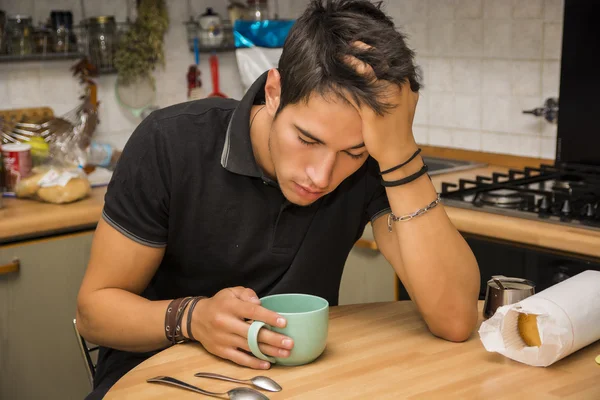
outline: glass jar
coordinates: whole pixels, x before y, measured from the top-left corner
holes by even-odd
[[[248,7],[246,13],[246,19],[253,21],[261,21],[269,19],[269,10],[267,0],[247,0]]]
[[[101,70],[108,70],[112,69],[113,65],[114,54],[116,49],[116,24],[114,16],[101,16],[99,17],[90,18],[87,22],[89,33],[88,37],[89,43],[89,50],[91,61],[95,66]]]
[[[32,54],[34,45],[33,44],[33,33],[32,18],[27,15],[15,15],[8,18],[6,30],[7,34],[7,39],[8,53],[14,55],[27,55]]]
[[[55,52],[68,52],[70,49],[70,35],[72,30],[73,20],[72,13],[69,11],[52,11],[51,14],[52,31],[53,43],[53,48]]]

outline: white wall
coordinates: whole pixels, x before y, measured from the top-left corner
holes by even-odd
[[[415,134],[419,143],[538,157],[554,158],[556,127],[529,115],[521,115],[521,110],[541,106],[546,96],[558,96],[563,0],[387,0],[386,8],[401,29],[409,34],[409,44],[417,53],[417,62],[423,67],[425,88],[421,94],[415,122]],[[77,105],[78,85],[69,72],[70,62],[0,64],[0,109],[20,107],[51,106],[60,115]],[[166,67],[156,72],[159,106],[165,106],[186,100],[186,72],[194,57],[187,49],[184,21],[192,14],[199,14],[209,5],[225,16],[227,1],[217,0],[167,0],[170,12],[171,26],[165,41]],[[118,107],[114,98],[114,74],[98,78],[101,107],[101,121],[96,138],[122,147],[139,121]],[[51,9],[72,9],[76,22],[82,15],[80,0],[0,0],[0,10],[33,14],[35,22],[47,17]],[[221,90],[232,97],[241,98],[243,92],[233,53],[220,54]],[[125,20],[128,0],[84,0],[86,16],[114,14],[118,20]],[[282,17],[294,17],[303,10],[307,0],[279,0],[279,12]],[[201,56],[201,68],[205,90],[212,89],[206,54]]]

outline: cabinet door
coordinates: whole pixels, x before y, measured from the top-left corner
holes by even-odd
[[[14,257],[20,261],[20,268],[18,272],[0,275],[0,399],[82,399],[91,389],[72,323],[75,316],[77,293],[88,262],[92,239],[92,231],[81,234],[70,235],[44,240],[27,242],[15,245],[0,247],[0,264],[9,263]]]
[[[339,305],[379,302],[392,301],[396,300],[396,284],[397,278],[394,270],[385,258],[379,251],[355,246],[351,251],[346,262],[340,286],[339,301]],[[370,241],[374,240],[371,227],[369,224],[366,228],[362,238]]]

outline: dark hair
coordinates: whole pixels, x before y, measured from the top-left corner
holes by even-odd
[[[349,95],[360,105],[365,104],[380,115],[395,105],[387,102],[380,95],[380,88],[373,79],[359,74],[343,60],[345,55],[352,55],[371,66],[377,78],[400,84],[409,80],[412,91],[418,91],[421,85],[418,71],[414,63],[414,52],[405,44],[405,36],[396,29],[392,20],[381,9],[381,2],[373,3],[367,0],[312,0],[307,9],[292,27],[285,42],[278,66],[281,77],[281,97],[278,113],[287,105],[307,101],[312,93],[324,94],[334,94],[344,99]],[[369,49],[360,49],[352,44],[356,41],[361,41],[372,47]]]

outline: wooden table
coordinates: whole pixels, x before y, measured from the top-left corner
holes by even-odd
[[[266,394],[271,399],[408,399],[462,398],[467,399],[600,399],[600,366],[593,360],[600,352],[600,340],[547,368],[528,366],[485,350],[476,331],[465,343],[453,343],[432,337],[411,301],[332,307],[330,314],[330,329],[327,349],[320,358],[311,364],[299,367],[274,366],[268,371],[254,371],[220,359],[208,353],[198,344],[184,344],[171,347],[142,363],[119,380],[107,395],[106,399],[198,399],[204,396],[181,389],[163,385],[146,383],[146,379],[160,375],[169,375],[210,391],[225,391],[239,385],[218,381],[193,377],[196,372],[205,371],[243,378],[263,374],[273,378],[283,386],[283,392]]]

